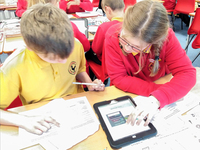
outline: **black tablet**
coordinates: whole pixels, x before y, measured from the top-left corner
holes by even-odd
[[[156,135],[157,131],[153,124],[149,123],[149,125],[148,126],[144,126],[144,121],[138,126],[139,125],[130,126],[132,125],[126,123],[126,121],[128,117],[136,106],[135,102],[133,100],[130,96],[125,96],[114,99],[97,103],[95,103],[93,107],[99,118],[102,127],[106,134],[111,147],[114,148],[120,148],[141,140],[149,138]]]

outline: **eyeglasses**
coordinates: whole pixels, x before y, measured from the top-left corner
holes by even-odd
[[[126,40],[119,36],[121,35],[119,33],[118,36],[120,46],[124,47],[125,48],[123,50],[127,53],[134,53],[132,52],[137,53],[138,53],[142,51],[142,52],[146,52],[150,49],[152,44],[149,44],[146,48],[142,50],[134,46],[133,46],[126,41]]]

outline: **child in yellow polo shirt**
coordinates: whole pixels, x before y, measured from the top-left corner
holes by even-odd
[[[85,71],[85,60],[83,47],[80,42],[73,37],[73,31],[69,20],[66,13],[62,10],[50,4],[36,4],[28,9],[22,16],[21,23],[21,33],[27,46],[18,49],[8,57],[3,65],[0,69],[1,89],[0,106],[1,110],[5,108],[19,95],[24,105],[57,98],[62,97],[84,91],[82,86],[78,86],[71,83],[78,80],[82,82],[92,83],[91,80]],[[41,117],[28,117],[0,110],[1,115],[0,120],[1,124],[8,125],[18,126],[25,129],[30,132],[37,134],[41,134],[51,128],[49,122],[58,125],[58,122],[49,116],[45,118]],[[98,84],[95,86],[88,86],[88,90],[104,90],[104,86],[99,79],[92,82]]]

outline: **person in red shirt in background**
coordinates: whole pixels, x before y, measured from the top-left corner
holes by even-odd
[[[176,5],[176,0],[162,0],[165,2],[163,4],[166,9],[169,10],[174,10],[174,9]]]
[[[79,12],[92,11],[93,9],[93,4],[89,1],[91,0],[61,0],[59,3],[60,8],[64,10],[67,14],[76,13],[74,12]]]
[[[95,35],[94,39],[92,43],[92,50],[87,53],[86,55],[86,59],[90,59],[97,63],[101,65],[102,57],[102,50],[104,46],[105,35],[108,29],[113,25],[123,21],[124,7],[125,6],[123,0],[102,0],[102,4],[101,2],[102,8],[106,14],[106,17],[110,20],[109,22],[105,22],[100,25],[99,26]],[[96,54],[93,54],[94,53]]]
[[[168,12],[172,12],[174,9],[176,5],[176,0],[164,0],[164,3],[163,4],[166,9]],[[171,27],[174,31],[175,30],[174,27],[175,16],[174,15],[170,15],[168,14],[169,21],[171,25]]]
[[[196,82],[196,71],[186,53],[180,44],[173,31],[169,26],[169,22],[166,10],[160,2],[144,0],[137,3],[133,6],[128,7],[125,13],[123,23],[119,23],[110,27],[106,33],[104,45],[105,45],[105,60],[107,71],[111,81],[111,83],[121,90],[139,95],[137,98],[141,100],[137,102],[137,106],[129,116],[127,122],[128,123],[139,125],[142,120],[146,118],[145,127],[149,123],[158,110],[163,108],[164,106],[172,103],[184,97],[192,88]],[[164,84],[156,84],[155,81],[165,76],[166,75],[173,75],[172,79]]]
[[[18,0],[17,4],[16,15],[19,17],[21,17],[23,13],[27,10],[28,3],[27,0]]]

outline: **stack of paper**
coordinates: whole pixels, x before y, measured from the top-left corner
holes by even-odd
[[[77,17],[83,18],[92,17],[96,17],[100,15],[99,12],[76,12]]]
[[[5,38],[5,37],[3,33],[0,33],[0,55],[3,51],[4,44]]]
[[[57,127],[52,125],[52,127],[48,132],[44,133],[41,135],[37,135],[30,133],[25,130],[20,128],[19,131],[19,136],[23,143],[26,143],[26,146],[30,146],[32,145],[39,144],[48,149],[48,147],[51,147],[51,150],[57,149],[61,150],[65,150],[80,142],[96,132],[99,128],[99,122],[95,115],[95,114],[86,97],[79,97],[81,98],[77,98],[69,100],[60,99],[56,99],[45,105],[37,109],[32,110],[24,112],[22,114],[31,116],[44,115],[50,115],[60,123],[60,127]]]
[[[200,98],[196,94],[189,92],[185,97],[178,101],[169,105],[167,105],[158,112],[155,116],[152,122],[153,124],[156,128],[158,132],[157,136],[154,137],[150,139],[140,141],[129,146],[122,148],[124,150],[131,150],[133,149],[142,150],[146,149],[151,150],[180,150],[192,150],[199,150],[200,144]],[[136,101],[136,104],[139,103],[139,98],[138,100],[137,97],[133,99]],[[185,115],[182,114],[186,112],[190,111]]]
[[[4,32],[7,38],[8,37],[12,37],[21,36],[20,25],[20,20],[18,19],[12,19],[5,21],[6,25],[4,27]]]

